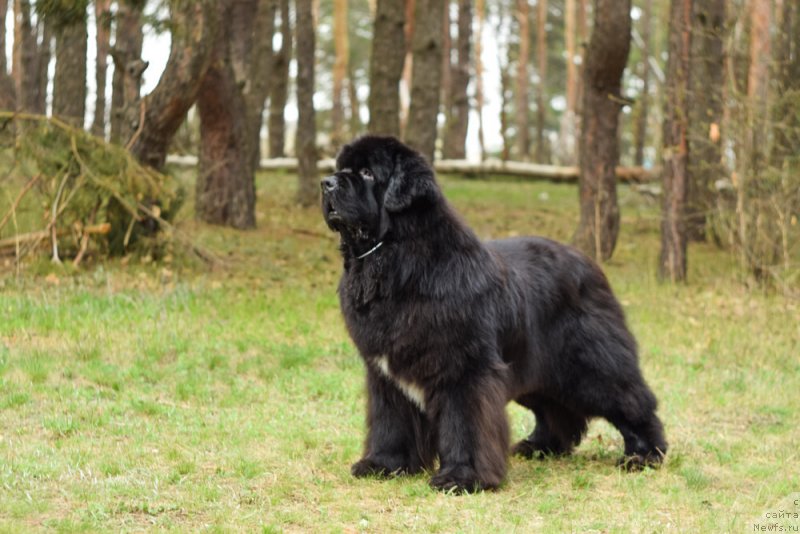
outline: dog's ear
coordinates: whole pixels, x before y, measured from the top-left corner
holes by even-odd
[[[419,155],[400,157],[394,167],[384,199],[384,208],[390,212],[398,212],[403,211],[420,202],[433,202],[439,194],[432,170]]]

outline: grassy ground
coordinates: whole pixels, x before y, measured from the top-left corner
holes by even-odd
[[[671,449],[664,468],[626,475],[613,466],[622,449],[622,438],[605,422],[594,422],[578,451],[571,458],[534,461],[511,459],[507,482],[498,492],[458,497],[431,492],[424,475],[384,481],[351,479],[348,466],[358,459],[364,432],[363,368],[344,330],[334,291],[341,267],[334,237],[326,231],[317,209],[302,211],[291,205],[293,177],[273,175],[259,180],[258,231],[238,232],[195,225],[187,205],[181,227],[227,260],[228,268],[211,273],[177,255],[157,265],[140,259],[110,261],[76,273],[42,263],[27,268],[20,279],[7,269],[0,277],[0,531],[171,530],[329,532],[501,532],[552,531],[646,532],[754,531],[754,521],[798,526],[798,519],[765,519],[766,512],[800,512],[791,494],[799,491],[800,327],[798,303],[746,290],[734,275],[729,256],[704,245],[690,250],[691,284],[677,288],[657,283],[654,273],[658,250],[657,209],[630,191],[622,189],[623,230],[614,260],[605,266],[640,343],[643,371],[659,398]],[[444,178],[446,194],[483,238],[534,233],[567,240],[576,222],[577,194],[573,186],[544,183],[480,182]],[[513,439],[526,435],[535,423],[531,414],[511,405]]]

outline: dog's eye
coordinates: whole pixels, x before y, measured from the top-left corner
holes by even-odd
[[[372,181],[374,180],[374,176],[370,170],[365,168],[360,170],[359,173],[362,178],[367,181]]]

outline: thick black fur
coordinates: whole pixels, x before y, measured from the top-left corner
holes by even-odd
[[[355,476],[414,473],[439,467],[430,484],[439,489],[462,491],[496,488],[504,479],[510,440],[504,405],[512,399],[533,411],[537,424],[531,435],[514,446],[512,452],[528,457],[569,453],[581,440],[590,418],[603,416],[620,430],[626,444],[621,464],[630,468],[659,463],[668,448],[656,411],[656,399],[640,374],[635,341],[625,323],[623,312],[599,266],[578,251],[540,236],[481,242],[448,205],[423,157],[393,138],[365,136],[344,147],[338,157],[336,173],[322,181],[322,210],[329,227],[340,233],[344,272],[339,287],[340,305],[350,334],[366,364],[368,393],[367,436],[363,458],[351,467]]]

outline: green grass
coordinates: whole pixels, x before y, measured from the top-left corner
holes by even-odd
[[[752,531],[754,521],[800,488],[798,412],[800,408],[800,308],[797,302],[745,289],[728,254],[702,244],[690,249],[690,284],[678,287],[659,284],[654,276],[658,249],[658,209],[624,187],[620,192],[623,220],[617,253],[606,269],[640,343],[642,368],[658,397],[671,448],[664,468],[626,475],[613,466],[623,447],[620,435],[604,421],[595,421],[573,457],[537,461],[511,460],[506,484],[498,492],[456,497],[430,491],[425,475],[384,481],[351,479],[348,466],[359,458],[364,429],[363,368],[342,324],[334,291],[341,267],[335,237],[326,230],[317,209],[301,210],[292,205],[294,177],[275,174],[259,178],[258,230],[245,232],[206,227],[192,221],[189,203],[181,216],[181,228],[226,260],[226,268],[210,272],[178,254],[161,265],[135,258],[102,262],[79,272],[42,262],[26,266],[20,279],[11,271],[0,276],[0,532],[157,530],[355,532],[688,531]],[[574,186],[538,183],[470,181],[444,177],[444,191],[482,238],[535,233],[568,240],[577,221],[577,192]],[[534,417],[517,406],[508,407],[515,440],[531,431]]]

